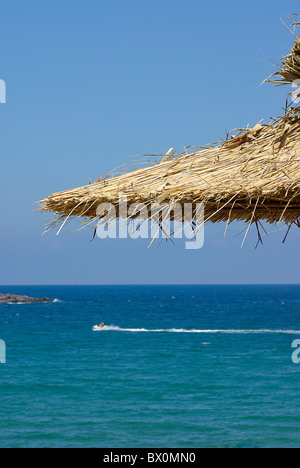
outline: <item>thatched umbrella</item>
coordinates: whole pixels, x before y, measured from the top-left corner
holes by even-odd
[[[102,203],[112,203],[116,208],[115,213],[116,219],[120,215],[118,207],[120,198],[126,197],[128,206],[134,203],[142,203],[149,206],[153,203],[167,203],[171,210],[174,203],[180,204],[191,203],[194,207],[201,202],[205,204],[205,220],[210,222],[242,220],[250,224],[264,220],[270,223],[283,221],[289,226],[294,223],[300,226],[300,108],[289,108],[284,116],[264,125],[259,124],[254,127],[235,131],[235,135],[229,134],[225,142],[201,148],[195,148],[178,155],[171,150],[163,156],[159,162],[133,171],[98,180],[94,183],[78,188],[53,194],[40,202],[41,211],[55,212],[55,218],[50,227],[74,217],[80,217],[89,220],[97,219],[97,206]],[[282,59],[282,65],[271,81],[288,83],[300,78],[300,38],[298,37],[290,55]]]
[[[300,79],[300,37],[295,36],[295,41],[290,54],[286,56],[282,57],[280,66],[278,71],[271,76],[271,79],[265,80],[268,82],[274,83],[278,85],[290,84],[295,81]],[[300,23],[298,19],[291,17],[294,26],[300,26]],[[296,15],[297,17],[300,15]]]

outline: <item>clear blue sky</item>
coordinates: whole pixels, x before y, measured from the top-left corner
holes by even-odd
[[[7,104],[0,104],[0,197],[0,284],[229,283],[299,283],[299,230],[293,229],[285,245],[281,244],[282,234],[275,233],[265,239],[264,246],[255,250],[256,234],[251,231],[242,250],[242,237],[234,236],[245,228],[240,222],[230,228],[224,240],[224,224],[206,227],[205,247],[198,251],[186,251],[180,241],[147,248],[148,240],[111,240],[90,242],[91,232],[68,234],[68,227],[57,237],[54,232],[42,237],[45,219],[34,210],[34,202],[56,191],[83,185],[127,161],[134,155],[163,152],[172,146],[182,152],[184,146],[205,144],[216,140],[231,129],[281,115],[287,89],[259,84],[274,70],[268,59],[277,60],[289,51],[294,38],[280,20],[288,21],[289,13],[299,12],[299,0],[254,0],[250,3],[231,0],[227,1],[204,2],[200,0],[108,0],[20,0],[4,1],[0,0],[0,78],[7,82]]]

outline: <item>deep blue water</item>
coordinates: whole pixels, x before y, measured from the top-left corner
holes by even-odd
[[[7,349],[6,364],[0,364],[0,447],[278,447],[300,447],[300,366],[292,363],[292,342],[300,336],[300,286],[110,286],[8,287],[0,287],[0,292],[20,293],[40,297],[46,296],[62,300],[51,304],[0,305],[0,339],[5,340]],[[93,333],[92,326],[102,321],[116,328]]]

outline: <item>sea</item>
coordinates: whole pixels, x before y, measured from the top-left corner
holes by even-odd
[[[57,299],[54,303],[0,305],[0,338],[6,362],[0,363],[0,447],[28,447],[176,448],[217,447],[221,448],[300,447],[300,351],[300,285],[247,286],[185,285],[154,286],[0,286],[1,292]],[[93,326],[102,322],[107,326],[103,331],[93,331]]]

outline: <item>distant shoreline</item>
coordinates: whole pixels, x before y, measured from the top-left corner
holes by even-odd
[[[41,298],[34,298],[23,295],[5,294],[0,294],[0,304],[24,304],[41,303],[45,303],[54,302],[54,300],[53,299],[45,298],[39,299]]]

